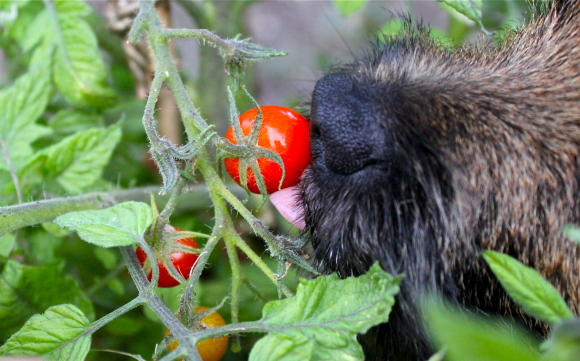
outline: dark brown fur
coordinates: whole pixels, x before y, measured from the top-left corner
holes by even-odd
[[[566,223],[580,223],[580,5],[576,0],[561,0],[508,38],[501,47],[486,45],[450,50],[433,43],[421,26],[410,25],[406,35],[387,40],[380,51],[320,80],[313,93],[311,117],[313,162],[303,180],[300,200],[305,209],[306,233],[314,249],[314,263],[323,273],[337,272],[343,277],[364,273],[374,261],[379,261],[386,271],[407,274],[390,321],[366,337],[368,360],[419,360],[428,358],[432,350],[423,332],[416,302],[425,291],[435,291],[463,306],[520,320],[536,331],[545,333],[545,326],[524,315],[519,307],[508,298],[482,260],[481,250],[491,249],[511,255],[537,270],[558,289],[576,314],[580,312],[580,247],[563,237],[562,230]]]

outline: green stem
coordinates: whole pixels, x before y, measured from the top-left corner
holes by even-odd
[[[145,303],[145,301],[142,297],[138,296],[136,298],[112,312],[104,316],[98,320],[92,323],[83,334],[92,334],[105,325],[124,314],[133,309]]]
[[[188,355],[197,361],[202,361],[195,343],[197,341],[196,337],[193,337],[191,331],[187,329],[153,292],[136,256],[132,246],[120,247],[122,255],[126,262],[131,276],[140,295],[151,309],[171,331],[174,336],[178,341],[181,347],[185,348]]]
[[[171,191],[169,199],[161,213],[157,216],[155,227],[153,231],[153,237],[155,241],[159,241],[163,240],[163,234],[165,226],[169,223],[170,216],[174,211],[176,207],[179,198],[186,183],[185,179],[181,178],[178,183]]]
[[[224,235],[224,239],[231,268],[232,274],[231,303],[231,323],[239,323],[239,304],[240,288],[243,277],[236,246],[236,242],[235,238],[239,236],[232,237],[229,232]],[[232,348],[235,350],[240,350],[241,346],[239,337],[236,337],[233,341]],[[233,228],[233,223],[229,225]]]
[[[158,191],[159,187],[146,187],[105,193],[92,193],[78,196],[52,199],[32,202],[12,206],[0,207],[0,236],[24,227],[52,221],[59,216],[69,212],[76,211],[107,208],[123,201],[130,200],[136,200],[147,201],[149,198],[149,193]]]
[[[201,158],[198,163],[198,167],[206,180],[215,207],[216,213],[228,214],[227,206],[224,200],[228,201],[250,224],[256,233],[258,233],[263,239],[267,241],[273,236],[251,213],[225,186],[212,165],[207,163]],[[242,250],[265,274],[276,286],[278,281],[273,272],[268,266],[236,233],[235,236],[231,238],[236,240],[236,246]],[[292,297],[292,292],[284,287],[283,292],[288,297]],[[262,227],[254,227],[258,222]]]

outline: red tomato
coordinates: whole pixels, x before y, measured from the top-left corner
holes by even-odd
[[[258,164],[265,182],[267,193],[271,193],[298,184],[302,173],[309,164],[310,160],[310,128],[309,123],[302,115],[291,109],[279,106],[262,106],[263,119],[259,133],[257,145],[271,150],[280,155],[285,165],[286,175],[281,187],[279,188],[282,175],[282,169],[280,165],[273,161],[263,158],[258,159]],[[244,135],[249,135],[258,113],[256,107],[240,115],[239,121]],[[235,181],[240,185],[239,168],[239,158],[229,158],[224,160],[226,170]],[[252,170],[248,168],[247,179],[247,188],[254,193],[260,193],[255,179]],[[237,144],[235,140],[233,128],[231,126],[224,137],[233,144]]]
[[[194,254],[181,252],[173,252],[170,257],[173,264],[177,270],[185,279],[189,278],[191,271],[195,264],[199,256],[198,254]],[[163,264],[161,260],[157,259],[157,263],[159,268],[159,274],[158,287],[167,288],[179,285],[178,281],[172,277],[167,269]],[[185,238],[183,239],[179,239],[175,242],[194,248],[198,248],[196,241],[192,238]],[[147,255],[141,247],[137,247],[136,252],[137,257],[142,267],[147,259]],[[152,271],[150,271],[148,275],[148,280],[151,281],[152,277]],[[183,229],[175,228],[176,231],[183,231]]]

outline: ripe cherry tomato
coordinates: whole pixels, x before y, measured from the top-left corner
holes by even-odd
[[[257,160],[266,185],[267,193],[271,193],[298,184],[302,173],[310,161],[310,130],[309,123],[302,115],[291,109],[279,106],[262,106],[263,119],[259,133],[257,145],[271,150],[279,154],[285,164],[286,174],[281,187],[279,188],[282,175],[282,169],[280,165],[273,161],[263,158]],[[240,115],[239,120],[243,134],[248,137],[258,113],[254,108]],[[239,158],[229,158],[224,160],[227,172],[240,185],[239,168]],[[260,193],[255,179],[252,170],[248,168],[247,179],[247,188],[254,193]],[[233,128],[231,126],[224,137],[233,144],[236,144]]]
[[[207,339],[202,341],[197,344],[197,348],[203,361],[220,361],[225,354],[228,346],[229,336],[223,336],[223,337]],[[215,312],[206,316],[200,321],[200,325],[205,329],[218,327],[226,324],[224,320],[219,313]],[[179,344],[177,340],[174,340],[167,345],[167,349],[171,351],[175,350]],[[194,311],[199,312],[209,309],[206,307],[201,307],[196,307]],[[166,328],[165,336],[169,335],[170,331]]]
[[[174,266],[185,279],[189,278],[191,271],[195,264],[199,256],[198,254],[194,254],[181,252],[173,252],[170,257]],[[157,262],[159,269],[159,274],[158,287],[167,288],[179,285],[179,282],[171,276],[169,272],[161,260],[157,258]],[[179,239],[175,242],[194,248],[198,248],[196,241],[192,238],[185,238],[183,239]],[[141,247],[137,247],[136,252],[137,257],[142,267],[147,259],[147,255]],[[148,280],[151,281],[152,277],[152,271],[150,271],[148,275]],[[177,228],[173,228],[177,231],[183,231],[183,229]]]

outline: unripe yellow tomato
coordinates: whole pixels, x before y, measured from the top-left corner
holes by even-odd
[[[220,361],[225,354],[228,346],[229,336],[225,336],[221,337],[208,339],[202,341],[197,344],[197,348],[203,361]],[[226,323],[220,314],[215,312],[206,316],[200,321],[200,325],[204,328],[213,328],[225,325]],[[179,344],[177,340],[174,340],[167,345],[167,349],[171,351],[175,350]],[[195,312],[200,312],[208,309],[208,307],[199,306],[195,308]],[[165,336],[169,335],[170,331],[166,328]]]

